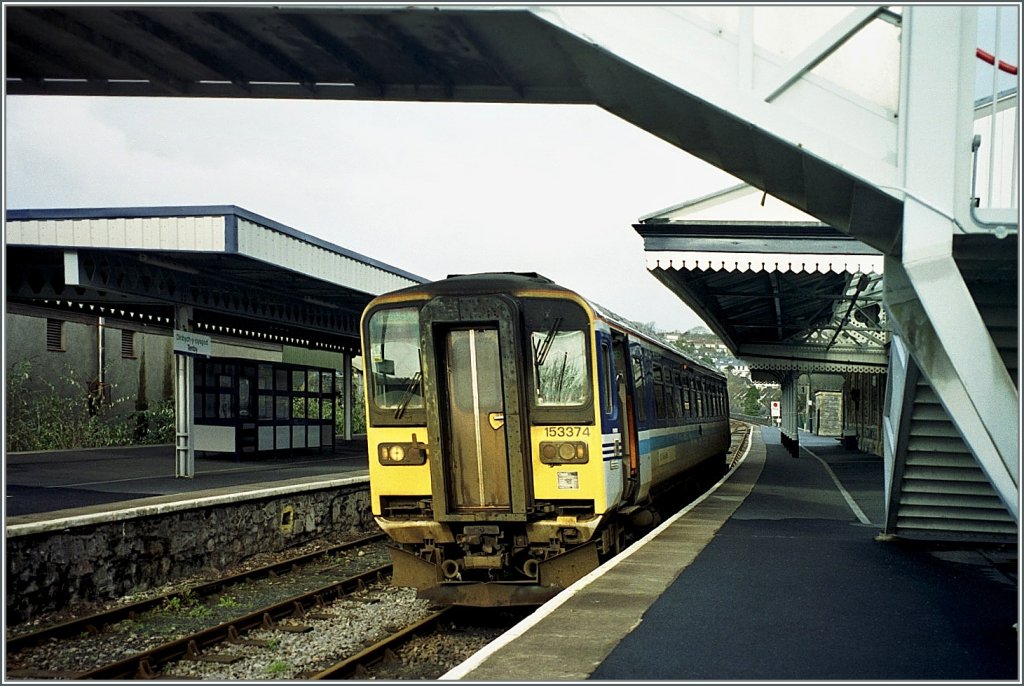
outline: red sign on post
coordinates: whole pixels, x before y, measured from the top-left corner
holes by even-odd
[[[772,401],[770,411],[771,409],[771,417],[776,418],[781,418],[781,405],[780,401]]]

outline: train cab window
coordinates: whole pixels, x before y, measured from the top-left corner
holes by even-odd
[[[536,392],[535,401],[538,406],[572,406],[584,404],[589,399],[589,384],[587,383],[585,334],[582,330],[549,332],[535,331],[531,332],[531,344],[534,356],[534,387]]]
[[[540,423],[557,423],[593,421],[594,384],[596,380],[592,378],[589,340],[591,323],[586,312],[576,303],[560,300],[539,298],[523,302],[523,313],[526,326],[525,353],[527,363],[533,421]]]
[[[374,409],[387,411],[383,416],[390,420],[400,420],[407,411],[421,410],[424,406],[420,349],[419,311],[414,308],[392,308],[375,311],[371,316],[368,325],[369,388]]]

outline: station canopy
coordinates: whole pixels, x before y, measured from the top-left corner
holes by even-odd
[[[374,296],[427,281],[422,278],[234,206],[203,206],[96,209],[7,210],[6,217],[6,301],[12,303],[79,312],[163,327],[174,326],[175,305],[191,305],[194,331],[359,354],[359,319],[365,306]]]
[[[733,353],[748,363],[752,370],[815,372],[885,371],[889,337],[882,305],[882,257],[878,251],[823,223],[812,220],[747,184],[741,185],[645,216],[633,227],[643,238],[648,270],[705,320]]]

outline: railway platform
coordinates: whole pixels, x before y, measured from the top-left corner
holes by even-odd
[[[162,500],[195,498],[211,491],[240,490],[280,482],[313,481],[367,474],[366,441],[357,439],[350,441],[337,441],[333,450],[309,450],[286,456],[269,457],[257,456],[236,460],[233,456],[211,454],[196,457],[196,476],[187,479],[174,477],[175,454],[174,445],[164,445],[5,454],[5,514],[10,524],[10,517],[40,519],[59,511],[84,508],[101,510],[117,503],[136,504],[156,498]]]
[[[796,460],[784,449],[775,428],[756,429],[748,456],[719,488],[672,518],[613,561],[573,585],[498,640],[441,678],[475,681],[588,680],[741,680],[965,680],[1020,681],[1017,548],[957,546],[886,539],[879,535],[884,512],[882,458],[842,448],[838,441],[802,433]]]

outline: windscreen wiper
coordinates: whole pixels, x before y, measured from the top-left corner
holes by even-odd
[[[413,395],[413,391],[419,386],[422,374],[421,371],[417,371],[411,379],[409,384],[405,390],[395,413],[394,417],[396,420],[401,418],[411,401]]]
[[[534,348],[535,356],[535,364],[538,368],[543,365],[549,352],[555,336],[559,330],[562,317],[556,317],[553,321],[551,326],[545,337],[544,341],[538,346],[535,344]]]

